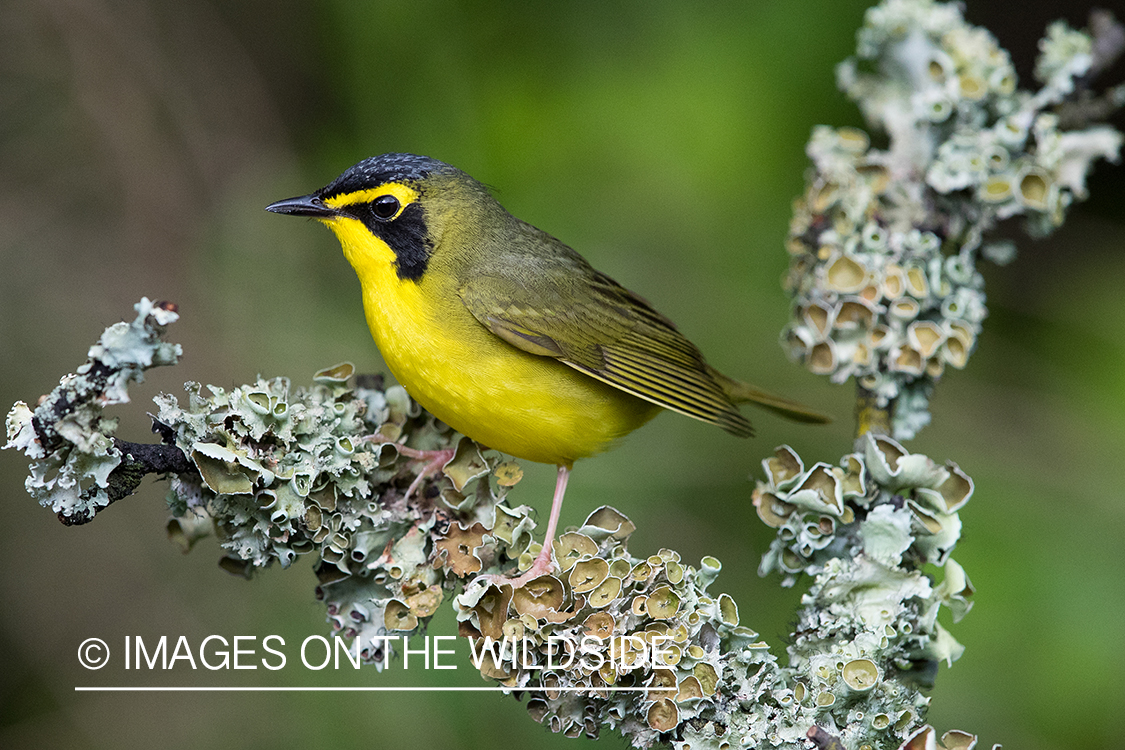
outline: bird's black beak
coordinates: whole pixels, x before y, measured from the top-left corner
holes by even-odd
[[[267,211],[276,213],[317,218],[326,218],[335,216],[337,212],[334,208],[327,206],[317,195],[308,195],[286,199],[275,202],[266,207]]]

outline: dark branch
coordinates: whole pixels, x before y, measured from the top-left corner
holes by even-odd
[[[55,426],[71,414],[82,404],[90,400],[92,395],[104,392],[109,378],[116,370],[100,360],[88,361],[89,369],[86,373],[87,386],[81,390],[76,401],[71,400],[72,393],[65,388],[59,387],[43,397],[35,410],[32,422],[37,438],[46,453],[52,453],[58,450],[66,440],[58,434]]]
[[[182,451],[174,445],[158,444],[138,444],[114,438],[114,446],[123,456],[121,463],[109,474],[107,487],[108,501],[107,505],[97,508],[94,514],[89,516],[66,516],[61,513],[57,514],[60,522],[68,526],[82,525],[92,520],[100,512],[116,501],[134,493],[144,477],[149,474],[178,474],[194,472],[195,468]]]

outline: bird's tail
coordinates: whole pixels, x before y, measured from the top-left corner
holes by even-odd
[[[709,374],[721,385],[734,404],[752,403],[793,421],[805,423],[827,423],[832,421],[830,417],[792,400],[760,389],[752,385],[726,376],[708,365]]]

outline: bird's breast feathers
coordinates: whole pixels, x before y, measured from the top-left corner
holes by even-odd
[[[441,269],[432,268],[419,281],[401,280],[394,270],[395,253],[356,219],[338,218],[330,222],[360,280],[368,326],[392,374],[422,406],[461,433],[504,453],[532,461],[569,465],[577,459],[598,453],[654,416],[659,408],[588,376],[549,356],[540,356],[516,348],[485,328],[467,309],[458,294],[456,281]]]

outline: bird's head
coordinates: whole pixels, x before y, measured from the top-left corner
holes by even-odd
[[[350,262],[363,277],[365,269],[390,262],[398,279],[403,282],[420,280],[435,256],[445,247],[472,248],[476,243],[463,241],[464,233],[478,230],[499,207],[486,188],[464,172],[436,159],[406,153],[392,153],[366,159],[351,167],[325,187],[311,194],[279,201],[267,206],[266,211],[314,218],[327,224],[338,237]]]

